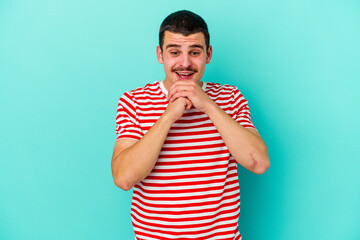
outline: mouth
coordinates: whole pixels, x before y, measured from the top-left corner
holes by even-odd
[[[178,78],[183,79],[191,79],[194,73],[195,72],[183,72],[177,71],[175,72],[178,77]]]

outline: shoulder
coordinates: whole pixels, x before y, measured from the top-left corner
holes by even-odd
[[[151,83],[144,85],[146,86],[140,87],[139,87],[130,91],[128,91],[128,93],[134,96],[140,95],[146,93],[150,93],[159,92],[161,90],[160,87],[159,82],[156,81],[156,82],[149,84]]]
[[[228,94],[232,95],[235,94],[240,93],[237,87],[233,85],[216,83],[208,82],[207,81],[206,92],[209,94],[223,94],[227,95]]]
[[[159,95],[161,92],[160,84],[157,80],[156,82],[147,84],[145,86],[134,89],[129,91],[124,92],[124,93],[121,98],[125,97],[134,101],[138,98],[142,98],[151,96],[155,95]]]

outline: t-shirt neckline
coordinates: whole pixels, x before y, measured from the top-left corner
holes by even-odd
[[[163,83],[163,81],[159,81],[159,84],[162,91],[165,95],[166,97],[168,94],[168,92],[165,87]],[[205,82],[203,81],[202,89],[205,91],[207,86],[207,82]]]

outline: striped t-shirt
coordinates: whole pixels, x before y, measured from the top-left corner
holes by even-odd
[[[240,194],[237,171],[237,164],[224,143],[219,133],[207,115],[193,108],[185,111],[182,117],[172,125],[153,170],[146,178],[134,186],[131,209],[131,216],[136,239],[140,240],[151,239],[161,240],[174,239],[211,240],[209,239],[238,240],[242,238],[238,228],[238,220],[240,212]],[[162,82],[156,82],[143,87],[127,92],[120,98],[117,111],[116,126],[117,139],[124,138],[141,139],[163,113],[168,105],[167,92]],[[247,101],[235,86],[204,82],[202,88],[214,102],[241,125],[247,128],[255,128],[251,120]]]

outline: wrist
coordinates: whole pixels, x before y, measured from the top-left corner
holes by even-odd
[[[210,102],[209,103],[205,111],[203,112],[206,114],[211,118],[217,110],[218,112],[220,108],[219,107],[214,101],[212,101]]]
[[[168,127],[170,130],[171,125],[177,120],[175,119],[170,116],[165,112],[164,112],[160,118],[158,120],[159,124],[163,126],[164,127]]]

